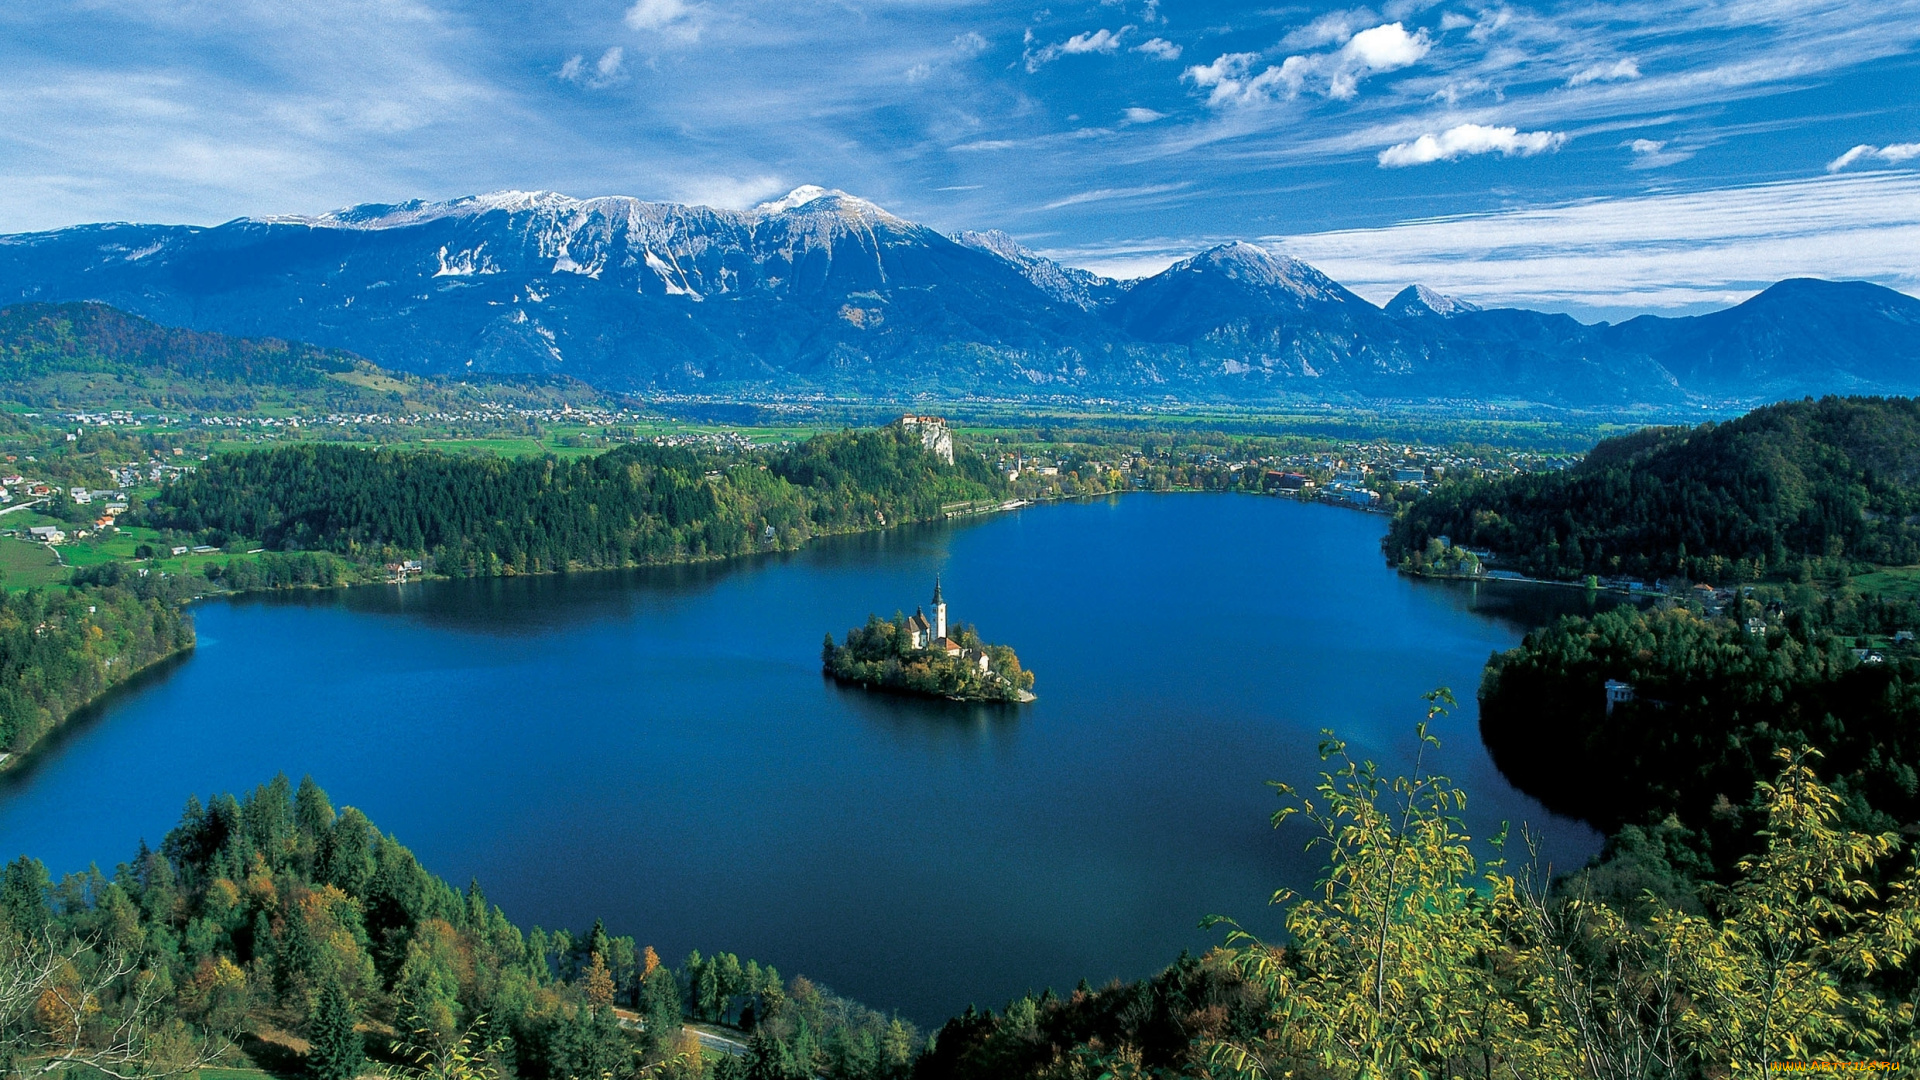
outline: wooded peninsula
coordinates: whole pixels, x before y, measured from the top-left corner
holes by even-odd
[[[326,552],[369,564],[417,556],[435,574],[458,577],[597,569],[728,557],[768,550],[792,550],[814,537],[933,519],[1004,496],[1004,483],[977,454],[959,453],[949,463],[927,450],[918,434],[893,426],[821,434],[791,447],[746,455],[639,442],[584,459],[506,458],[307,443],[218,456],[148,499],[139,523],[189,534],[214,547],[235,536],[259,539],[269,550]]]
[[[205,592],[331,586],[384,579],[384,566],[407,561],[447,577],[493,576],[696,561],[795,548],[815,537],[936,519],[957,509],[996,504],[1005,484],[975,453],[961,453],[950,462],[928,450],[919,434],[897,426],[823,434],[791,447],[746,456],[640,443],[574,461],[380,450],[312,443],[217,455],[164,486],[123,521],[179,534],[212,551],[243,537],[268,549],[203,565],[200,575],[168,574],[137,561],[115,560],[74,568],[66,590],[31,590],[0,597],[0,743],[12,755],[25,752],[78,708],[141,669],[192,645],[193,631],[182,605]]]

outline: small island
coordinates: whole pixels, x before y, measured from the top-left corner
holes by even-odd
[[[911,616],[897,614],[891,622],[872,614],[865,625],[850,630],[843,645],[827,634],[823,649],[824,672],[839,680],[864,686],[962,701],[1023,703],[1033,701],[1034,673],[1023,669],[1011,647],[983,643],[972,628],[960,628],[949,636],[946,604],[937,578],[930,617],[920,608]]]

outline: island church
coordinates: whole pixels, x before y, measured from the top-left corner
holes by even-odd
[[[950,657],[960,657],[977,664],[982,671],[989,670],[989,659],[983,651],[968,649],[948,637],[947,609],[938,575],[931,601],[932,613],[931,621],[920,607],[905,621],[913,649],[927,649],[940,651]]]

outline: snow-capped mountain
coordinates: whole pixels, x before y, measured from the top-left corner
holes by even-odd
[[[982,231],[961,231],[952,238],[964,246],[987,252],[1013,265],[1033,284],[1054,299],[1090,312],[1111,303],[1125,290],[1121,283],[1086,270],[1064,266],[1021,245],[1007,233],[997,230]]]
[[[1642,318],[1614,327],[1515,309],[1486,310],[1415,285],[1380,310],[1307,264],[1250,243],[1223,244],[1140,281],[1118,282],[1052,262],[1001,233],[941,234],[844,192],[808,186],[743,212],[615,197],[577,199],[551,192],[502,192],[437,202],[362,205],[320,215],[247,218],[212,227],[104,224],[0,237],[0,302],[98,300],[173,326],[296,339],[357,352],[386,367],[433,373],[561,371],[612,390],[695,389],[746,395],[817,390],[866,393],[1094,393],[1113,396],[1485,398],[1583,405],[1644,403],[1844,390],[1920,391],[1920,300],[1862,283],[1787,282],[1731,310],[1695,319]]]
[[[1455,315],[1483,310],[1479,306],[1460,298],[1439,293],[1423,285],[1410,285],[1392,298],[1385,307],[1386,313],[1398,319],[1429,317],[1451,318]]]

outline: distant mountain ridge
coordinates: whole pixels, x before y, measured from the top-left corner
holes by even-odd
[[[358,414],[470,409],[486,401],[530,408],[596,403],[603,395],[565,376],[516,376],[486,379],[438,380],[385,370],[349,352],[271,338],[251,339],[163,326],[97,302],[72,302],[60,304],[20,303],[0,308],[0,401],[41,408],[88,410],[127,409],[204,413],[252,412],[264,409]]]
[[[295,339],[354,352],[388,368],[432,374],[563,373],[608,390],[698,392],[750,396],[800,393],[1058,395],[1207,400],[1487,400],[1577,407],[1741,403],[1807,394],[1920,392],[1920,300],[1867,283],[1791,280],[1713,315],[1586,325],[1562,315],[1478,306],[1413,285],[1380,309],[1302,261],[1248,242],[1223,244],[1138,281],[1117,281],[1048,260],[999,232],[939,233],[844,192],[807,186],[746,212],[615,197],[576,199],[550,192],[501,192],[438,202],[368,204],[321,215],[244,218],[215,227],[103,224],[0,237],[0,303],[98,300],[166,324],[239,335]]]

